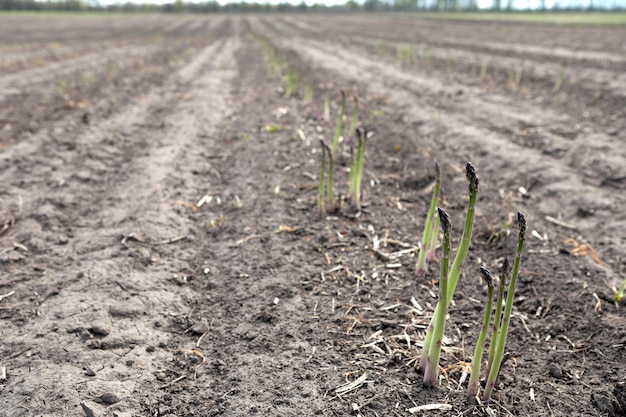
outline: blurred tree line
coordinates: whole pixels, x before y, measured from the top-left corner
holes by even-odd
[[[96,0],[49,0],[45,1],[29,0],[0,0],[0,10],[10,11],[91,11],[132,12],[195,13],[240,12],[282,12],[315,11],[407,11],[425,10],[464,11],[478,10],[478,0],[363,0],[359,1],[347,0],[344,4],[333,6],[328,6],[322,3],[309,5],[304,2],[297,4],[286,3],[274,4],[245,2],[220,4],[216,1],[197,2],[185,2],[181,0],[176,0],[172,3],[162,5],[130,2],[102,5]],[[626,5],[622,0],[565,0],[561,2],[557,1],[551,10],[609,10],[624,9]],[[508,11],[515,9],[515,0],[492,0],[492,6],[489,10]],[[540,8],[545,10],[546,0],[540,0]]]

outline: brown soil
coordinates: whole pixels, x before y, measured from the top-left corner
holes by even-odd
[[[624,307],[613,304],[614,290],[626,276],[626,195],[626,99],[623,82],[623,27],[524,25],[512,23],[465,24],[394,16],[230,16],[212,17],[178,16],[118,17],[4,17],[0,18],[0,243],[0,365],[7,377],[0,381],[0,415],[129,416],[295,416],[406,416],[412,406],[441,403],[450,409],[429,412],[436,415],[626,416]],[[416,251],[430,197],[435,159],[443,166],[446,209],[452,217],[454,246],[458,244],[466,201],[465,162],[473,161],[481,180],[474,237],[448,320],[440,386],[425,388],[414,366],[437,296],[437,266],[424,278],[415,278]],[[503,256],[513,256],[517,231],[512,218],[517,210],[527,215],[529,233],[507,346],[510,353],[490,408],[466,404],[464,376],[478,335],[486,290],[479,277],[478,265],[496,270]],[[360,125],[375,132],[367,147],[362,212],[356,213],[345,203],[338,213],[319,218],[316,205],[320,138],[332,139],[341,89],[360,98]],[[272,73],[271,50],[302,73],[300,92],[287,97],[282,77]],[[351,138],[345,138],[337,169],[337,193],[347,193],[346,157]],[[324,96],[332,97],[331,121],[322,118]],[[359,378],[364,382],[344,393],[336,389]],[[306,85],[312,88],[313,100],[304,100]],[[412,56],[397,52],[413,45]],[[557,89],[554,80],[567,68]]]

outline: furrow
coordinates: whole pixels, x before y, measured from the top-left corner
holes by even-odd
[[[617,237],[611,237],[610,231],[618,224],[622,227],[626,224],[626,219],[619,209],[625,199],[608,187],[598,188],[598,165],[603,160],[614,174],[626,165],[626,157],[622,149],[603,133],[595,131],[593,143],[582,134],[576,142],[549,132],[575,123],[566,116],[534,104],[520,101],[512,102],[510,98],[493,94],[486,94],[466,85],[457,85],[417,74],[408,74],[393,66],[368,59],[358,54],[321,43],[299,39],[281,41],[283,46],[293,49],[316,67],[329,71],[348,80],[356,80],[367,85],[370,92],[390,96],[396,109],[409,118],[408,123],[421,126],[418,131],[429,132],[438,124],[447,132],[440,140],[466,154],[483,166],[488,165],[496,172],[503,172],[502,183],[529,187],[533,183],[534,204],[542,215],[561,216],[576,223],[580,230],[602,229],[618,250],[623,250],[626,244]],[[531,145],[513,142],[509,131],[529,126],[539,126],[539,139],[535,139]],[[560,195],[571,203],[565,207],[554,208],[550,196]],[[581,208],[592,208],[594,216],[580,218],[576,212]],[[549,155],[557,149],[566,154],[562,158]],[[464,92],[460,97],[458,91]]]
[[[179,201],[196,200],[195,190],[202,189],[204,181],[191,168],[206,165],[201,155],[217,134],[217,128],[229,114],[231,86],[237,70],[234,55],[239,46],[238,36],[209,45],[165,84],[141,99],[136,99],[114,116],[93,126],[78,136],[73,150],[62,149],[50,157],[66,161],[54,171],[62,181],[62,194],[54,196],[59,181],[30,185],[25,190],[16,182],[9,194],[21,197],[22,212],[9,239],[40,227],[37,234],[43,237],[39,244],[53,246],[54,234],[72,232],[57,252],[60,258],[47,264],[57,266],[46,272],[46,279],[56,283],[54,292],[39,286],[37,276],[13,267],[26,281],[12,285],[20,300],[27,291],[39,291],[44,301],[37,307],[38,315],[27,320],[20,329],[12,329],[20,335],[3,346],[10,352],[30,351],[32,355],[17,355],[4,362],[13,376],[4,388],[14,393],[2,408],[7,416],[23,415],[25,408],[31,414],[50,414],[79,415],[81,401],[114,392],[118,400],[106,411],[141,414],[155,389],[155,375],[163,371],[178,348],[169,345],[170,335],[166,328],[155,332],[155,325],[188,313],[187,300],[195,297],[191,289],[176,285],[172,278],[187,271],[194,260],[193,228]],[[49,392],[65,399],[65,410],[50,410],[45,404]],[[58,333],[76,332],[76,342],[62,347],[56,342]],[[88,289],[92,295],[75,305],[67,305],[65,294],[76,295]],[[67,205],[80,208],[81,218],[63,218],[63,208]],[[20,157],[19,152],[32,150],[18,145],[2,156],[5,161]],[[84,376],[84,368],[96,370],[98,377],[90,378]],[[46,359],[58,358],[44,368],[36,358]],[[46,212],[48,226],[43,226],[38,213]],[[77,223],[100,225],[94,229],[81,228]],[[158,242],[178,237],[168,245],[159,246]],[[36,249],[30,256],[36,262]],[[56,381],[55,374],[64,375]]]

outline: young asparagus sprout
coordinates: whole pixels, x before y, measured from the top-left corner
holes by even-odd
[[[339,143],[339,139],[343,130],[343,120],[345,112],[346,100],[346,96],[344,91],[342,89],[341,94],[341,102],[339,114],[338,116],[336,128],[331,150],[334,157],[338,148]]]
[[[321,146],[321,167],[319,176],[318,201],[318,208],[320,216],[324,216],[326,213],[324,201],[325,197],[325,187],[326,165],[326,147],[323,141],[324,140],[320,140]]]
[[[359,211],[361,207],[361,186],[363,173],[365,150],[366,146],[367,130],[355,129],[358,143],[357,146],[356,156],[353,160],[352,166],[350,172],[350,198],[353,205]]]
[[[438,238],[439,233],[438,233],[440,225],[439,223],[439,219],[436,215],[433,223],[433,227],[429,242],[426,251],[426,260],[427,264],[437,262],[436,254],[436,250]],[[440,188],[438,202],[441,206],[443,203],[443,188]]]
[[[428,269],[427,263],[429,250],[432,246],[432,241],[434,240],[436,245],[436,239],[438,232],[438,226],[436,229],[435,225],[437,218],[435,211],[440,199],[441,181],[441,169],[439,163],[435,162],[435,184],[429,209],[427,215],[419,253],[416,268],[416,275],[421,276],[425,275]],[[434,239],[432,238],[433,233],[435,235]]]
[[[491,273],[487,268],[480,267],[480,271],[483,278],[486,282],[488,287],[487,299],[483,321],[472,361],[472,369],[467,394],[467,400],[476,399],[478,392],[480,370],[482,359],[490,324],[492,308],[492,302],[494,290],[493,281]]]
[[[500,280],[494,316],[494,322],[492,328],[491,340],[489,353],[487,367],[487,375],[488,375],[492,366],[495,355],[496,347],[495,341],[498,339],[500,328],[505,287],[507,282],[507,277],[510,271],[510,266],[508,257],[504,257],[501,268]]]
[[[526,224],[525,217],[518,211],[519,233],[515,259],[513,265],[510,282],[509,283],[504,311],[500,328],[497,340],[492,340],[492,343],[496,343],[495,353],[488,376],[482,399],[483,403],[488,404],[491,398],[504,356],[504,352],[510,321],[515,290],[516,285],[519,274],[521,262],[521,257],[525,242]]]
[[[439,290],[439,299],[436,311],[437,316],[433,328],[433,341],[428,350],[426,366],[424,374],[424,383],[432,386],[436,384],[438,380],[439,370],[439,362],[445,326],[446,317],[448,305],[448,271],[450,255],[450,243],[451,225],[447,214],[442,208],[437,208],[441,226],[443,233],[443,253],[440,267]]]
[[[327,93],[324,98],[323,117],[325,121],[329,121],[330,119],[330,95]]]
[[[452,265],[449,270],[447,280],[448,284],[446,294],[447,298],[445,303],[438,303],[436,307],[427,331],[419,363],[420,371],[425,374],[428,360],[428,355],[433,343],[433,331],[438,325],[437,321],[441,315],[440,309],[447,309],[450,304],[460,276],[462,268],[466,259],[468,253],[473,231],[475,212],[475,205],[477,197],[479,181],[475,168],[469,161],[466,165],[466,174],[469,184],[469,196],[464,226],[462,237]]]
[[[613,300],[616,306],[618,306],[624,296],[624,292],[626,287],[626,278],[625,278],[620,287],[616,292],[615,297],[614,295]]]
[[[329,206],[331,211],[334,212],[337,208],[335,199],[334,186],[334,163],[333,159],[334,155],[332,151],[328,145],[322,140],[321,141],[322,145],[325,150],[327,157],[328,164],[327,165],[327,193]]]
[[[359,108],[358,100],[357,95],[353,96],[354,102],[354,106],[351,121],[348,132],[350,134],[354,133],[356,130],[357,122],[358,124]]]

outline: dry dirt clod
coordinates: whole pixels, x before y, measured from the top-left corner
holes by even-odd
[[[95,404],[85,401],[84,401],[80,403],[80,404],[83,411],[87,417],[99,417],[104,415],[103,411],[101,407]]]
[[[108,405],[117,403],[120,399],[117,394],[110,392],[108,392],[103,394],[99,397],[99,401],[104,404]]]
[[[105,336],[109,335],[110,331],[110,330],[109,326],[104,323],[94,323],[90,328],[90,330],[94,335],[99,336]]]

